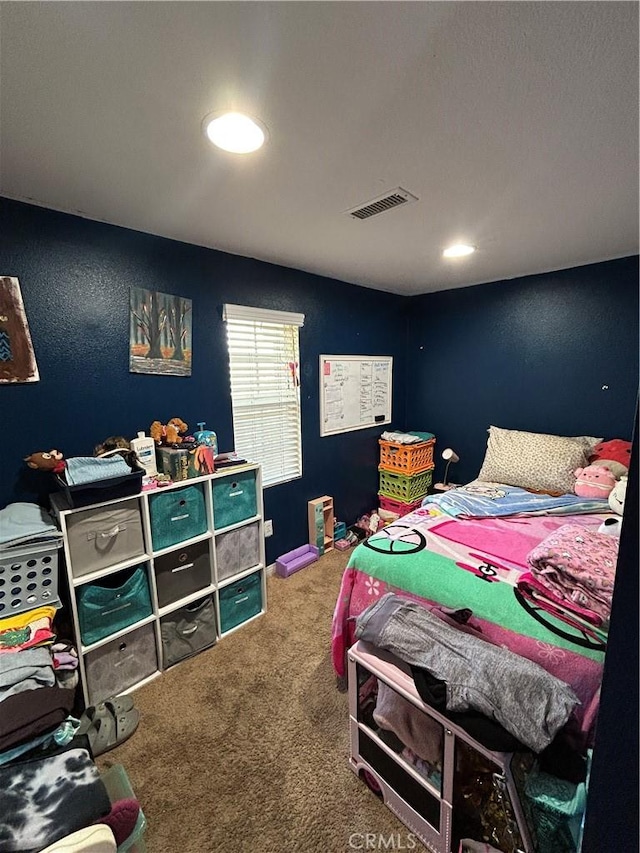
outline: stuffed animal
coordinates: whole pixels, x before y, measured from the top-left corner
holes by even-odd
[[[622,519],[618,517],[608,517],[600,526],[597,532],[607,535],[619,537],[622,523]]]
[[[62,453],[55,449],[53,449],[48,452],[35,452],[24,458],[24,460],[30,468],[43,471],[50,471],[54,473],[59,473],[64,470],[65,464]]]
[[[587,467],[583,468],[577,468],[574,472],[577,479],[574,488],[576,495],[587,498],[601,498],[606,499],[616,484],[616,479],[612,472],[606,467],[591,465]]]
[[[150,430],[150,436],[159,444],[169,445],[182,443],[183,439],[179,433],[186,433],[188,429],[188,425],[179,418],[172,418],[165,426],[158,421],[154,421],[151,425]]]
[[[622,516],[624,512],[624,506],[626,495],[627,481],[627,477],[623,476],[615,485],[608,497],[609,505],[612,511]]]
[[[124,436],[110,436],[104,440],[101,444],[96,445],[94,449],[94,456],[99,457],[108,454],[112,454],[116,451],[124,451],[126,452],[131,450],[130,442]]]
[[[589,458],[589,464],[608,468],[614,475],[618,479],[627,474],[628,470],[631,450],[631,442],[620,439],[614,439],[606,442],[601,442],[594,447]]]

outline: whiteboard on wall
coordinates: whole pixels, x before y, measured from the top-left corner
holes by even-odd
[[[392,399],[392,374],[393,360],[392,356],[320,355],[320,435],[324,436],[391,423]]]

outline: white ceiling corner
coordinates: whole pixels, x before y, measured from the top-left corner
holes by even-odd
[[[1,67],[0,194],[143,231],[268,261],[387,291],[414,294],[575,266],[638,253],[638,4],[626,2],[354,2],[4,3],[0,4]],[[241,157],[213,149],[200,131],[204,115],[227,107],[257,115],[269,129],[269,143],[257,154]],[[420,199],[360,222],[344,212],[402,186]],[[451,263],[440,257],[443,247],[459,240],[478,246],[476,254]]]

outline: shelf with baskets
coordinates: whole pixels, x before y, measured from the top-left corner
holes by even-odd
[[[258,464],[245,464],[157,489],[88,506],[71,507],[63,494],[52,495],[51,503],[61,528],[72,618],[80,655],[79,668],[85,703],[92,705],[145,683],[176,663],[214,645],[220,638],[267,611],[261,470]]]

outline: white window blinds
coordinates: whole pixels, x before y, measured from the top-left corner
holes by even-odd
[[[304,315],[294,313],[226,304],[222,316],[226,324],[229,355],[235,450],[249,460],[261,463],[264,487],[302,476],[299,371],[299,328],[304,322]]]

